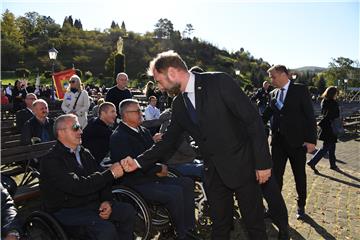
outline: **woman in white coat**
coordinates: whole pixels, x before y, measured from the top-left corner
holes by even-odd
[[[90,104],[90,103],[89,97],[87,91],[82,88],[82,86],[81,79],[76,75],[72,75],[74,76],[70,77],[68,90],[67,91],[64,96],[64,98],[61,106],[64,113],[69,114],[67,113],[72,113],[78,116],[78,119],[80,124],[83,130],[86,127],[87,123],[87,117]]]

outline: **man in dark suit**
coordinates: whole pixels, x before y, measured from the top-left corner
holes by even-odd
[[[48,105],[46,101],[42,99],[34,100],[33,107],[34,116],[24,124],[21,134],[21,145],[29,145],[33,143],[40,142],[46,142],[51,141],[55,139],[53,132],[53,127],[54,121],[48,118]]]
[[[26,106],[27,107],[23,109],[16,112],[16,127],[18,132],[21,133],[21,131],[26,121],[27,121],[34,116],[32,109],[32,105],[35,100],[37,100],[37,96],[35,94],[31,93],[29,93],[28,95],[27,93],[25,100]]]
[[[121,161],[125,171],[132,171],[138,168],[147,169],[150,164],[159,160],[165,161],[164,156],[176,150],[176,142],[184,131],[188,132],[196,142],[204,159],[205,183],[211,207],[211,214],[213,222],[212,229],[212,239],[229,239],[233,218],[234,193],[235,193],[245,225],[251,239],[267,239],[263,217],[263,210],[260,184],[264,183],[270,178],[272,165],[263,124],[257,111],[248,98],[232,78],[224,73],[203,73],[199,74],[189,72],[185,63],[178,54],[172,51],[161,53],[151,62],[148,73],[158,82],[158,88],[167,90],[171,94],[178,94],[173,101],[171,123],[163,136],[163,140],[157,143],[149,150],[138,156],[136,160],[128,157]]]
[[[167,166],[162,164],[155,164],[154,161],[148,170],[127,173],[121,180],[121,184],[129,186],[139,192],[145,200],[158,203],[166,207],[169,212],[177,234],[177,239],[189,239],[196,238],[195,225],[195,220],[194,183],[192,179],[185,177],[179,177],[175,178],[167,176]],[[125,99],[120,104],[119,109],[122,119],[112,135],[110,139],[110,150],[112,162],[116,162],[128,156],[135,157],[145,151],[153,145],[154,141],[149,131],[140,125],[142,122],[142,113],[138,101],[133,99]]]
[[[288,71],[286,67],[282,65],[276,65],[267,70],[272,83],[276,88],[271,94],[271,100],[270,105],[265,111],[263,117],[265,121],[273,117],[271,129],[272,129],[272,149],[273,171],[281,190],[283,183],[283,177],[287,161],[289,158],[295,180],[298,197],[297,219],[303,219],[305,215],[306,191],[306,174],[305,170],[306,156],[306,152],[310,153],[314,151],[316,142],[316,122],[310,95],[306,87],[302,85],[292,83],[288,77]]]

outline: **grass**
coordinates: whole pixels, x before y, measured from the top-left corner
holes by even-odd
[[[5,79],[1,79],[1,85],[8,85],[10,82],[13,87],[14,85],[14,84],[17,79],[18,78],[7,78]]]

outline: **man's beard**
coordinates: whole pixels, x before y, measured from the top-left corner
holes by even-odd
[[[171,96],[175,96],[179,94],[181,92],[180,89],[181,85],[178,83],[176,83],[172,86],[170,87],[172,88],[166,89],[167,93]]]

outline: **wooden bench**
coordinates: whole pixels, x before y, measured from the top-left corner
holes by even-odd
[[[2,168],[1,173],[8,176],[16,176],[24,173],[23,180],[20,182],[25,183],[19,185],[14,197],[15,203],[19,203],[39,196],[40,192],[38,182],[34,180],[38,175],[36,171],[27,164],[34,158],[39,158],[47,154],[48,150],[55,145],[56,141],[47,142],[32,145],[13,147],[15,148],[1,149],[2,162],[1,160]],[[24,178],[30,176],[33,177],[24,181]]]
[[[344,128],[350,131],[354,131],[355,133],[360,132],[360,121],[351,121],[353,122],[348,122],[344,123]]]

